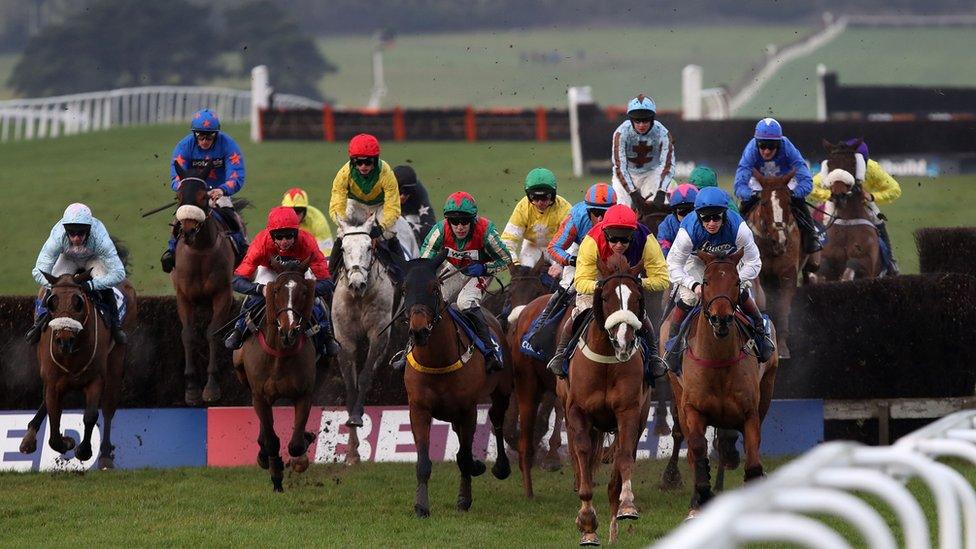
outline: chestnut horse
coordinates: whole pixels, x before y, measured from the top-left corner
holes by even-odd
[[[856,278],[874,278],[879,276],[883,268],[879,238],[875,224],[868,209],[862,186],[865,170],[865,159],[855,152],[861,141],[848,145],[842,143],[834,144],[824,140],[827,157],[822,167],[823,178],[821,183],[831,190],[830,202],[833,206],[827,230],[827,241],[823,250],[820,274],[824,280],[852,280]]]
[[[457,465],[461,474],[457,505],[458,510],[467,511],[472,504],[471,478],[482,474],[486,469],[485,464],[473,457],[473,441],[476,428],[478,403],[490,396],[491,404],[488,414],[495,438],[497,457],[491,473],[497,478],[504,479],[510,474],[510,465],[504,449],[503,422],[512,389],[512,371],[510,365],[499,371],[487,375],[484,358],[445,310],[450,306],[443,299],[437,272],[446,255],[445,249],[432,259],[415,259],[405,264],[404,305],[408,320],[411,345],[404,374],[404,382],[408,399],[410,421],[418,456],[416,468],[417,484],[414,509],[418,517],[429,517],[428,483],[431,474],[430,445],[431,420],[436,419],[450,423],[458,438]],[[511,356],[498,322],[490,315],[485,315],[502,347],[505,363],[511,365]]]
[[[705,431],[710,424],[718,429],[735,429],[743,434],[745,453],[745,477],[747,481],[763,476],[760,449],[761,424],[770,405],[778,362],[776,353],[766,364],[758,364],[756,356],[747,351],[748,337],[737,325],[735,308],[741,289],[737,266],[744,253],[741,249],[730,256],[711,254],[700,250],[697,255],[705,264],[702,284],[701,311],[689,330],[689,345],[683,354],[683,367],[680,377],[672,371],[669,375],[676,399],[679,422],[688,444],[688,460],[694,476],[694,488],[691,500],[689,517],[696,516],[701,506],[713,497]]]
[[[791,210],[791,192],[788,185],[795,174],[795,170],[780,176],[765,176],[753,168],[753,176],[762,188],[757,206],[750,211],[747,221],[754,235],[762,260],[762,267],[759,277],[763,290],[767,292],[773,322],[777,327],[777,349],[780,359],[791,358],[787,342],[789,335],[789,320],[792,302],[798,282],[798,275],[806,256],[802,253],[799,228]]]
[[[103,418],[98,465],[100,469],[114,468],[114,446],[111,440],[111,425],[121,394],[126,346],[115,344],[108,325],[97,311],[91,298],[82,286],[92,279],[90,269],[79,273],[58,276],[42,273],[51,285],[51,292],[45,304],[51,315],[51,320],[42,333],[37,346],[37,356],[44,387],[44,400],[30,424],[19,448],[22,453],[30,454],[36,451],[36,435],[46,414],[49,419],[49,447],[62,454],[74,449],[74,457],[83,462],[92,458],[92,434],[101,407]],[[64,396],[68,391],[81,389],[85,393],[84,438],[75,449],[76,441],[61,433],[60,423]],[[136,293],[131,284],[126,280],[118,286],[127,299],[126,312],[122,327],[132,333],[137,317]]]
[[[284,463],[280,455],[280,441],[274,429],[273,404],[280,399],[288,399],[295,408],[293,431],[288,447],[293,471],[300,473],[307,469],[309,461],[306,452],[315,435],[305,430],[311,407],[311,401],[316,379],[316,359],[315,346],[306,332],[313,324],[312,311],[315,299],[314,287],[315,281],[305,277],[309,262],[272,260],[270,267],[278,276],[264,288],[266,304],[262,327],[255,336],[247,339],[242,347],[234,352],[234,363],[240,380],[251,389],[253,407],[260,421],[258,464],[265,469],[270,469],[273,491],[283,492],[282,484]]]
[[[640,329],[644,312],[644,300],[641,283],[635,275],[643,269],[642,264],[631,269],[623,255],[614,254],[605,262],[598,260],[598,267],[601,277],[593,296],[593,317],[570,361],[568,378],[557,381],[557,392],[563,402],[570,446],[581,505],[575,522],[582,535],[580,545],[598,545],[597,516],[592,504],[594,474],[600,458],[604,433],[616,432],[614,458],[608,487],[611,515],[609,541],[616,541],[619,520],[639,518],[632,486],[632,474],[638,440],[646,425],[650,402],[650,391],[643,381],[643,358],[638,346],[636,331]]]
[[[181,183],[177,194],[179,205],[176,216],[179,223],[179,234],[175,254],[175,266],[170,275],[176,295],[178,315],[182,324],[181,337],[184,349],[185,403],[190,406],[199,406],[204,402],[215,402],[221,398],[221,390],[217,378],[217,355],[225,349],[216,331],[231,318],[234,301],[231,285],[235,259],[233,246],[225,228],[213,215],[207,193],[207,183],[193,170],[185,172],[176,164]],[[210,309],[210,319],[206,334],[209,351],[207,367],[207,382],[201,394],[195,351],[199,336],[196,329],[198,307],[203,310]]]

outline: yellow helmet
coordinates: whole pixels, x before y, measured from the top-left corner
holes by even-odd
[[[280,206],[293,207],[298,207],[307,208],[309,204],[307,193],[302,188],[290,188],[284,195]]]

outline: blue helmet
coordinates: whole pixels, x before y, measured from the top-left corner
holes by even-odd
[[[758,122],[755,129],[755,139],[760,140],[783,140],[783,133],[782,128],[779,122],[773,118],[767,117]]]
[[[681,204],[687,204],[694,205],[699,191],[695,185],[689,183],[685,183],[679,185],[672,190],[670,195],[669,202],[672,209]]]
[[[198,111],[193,115],[191,122],[191,130],[194,131],[215,132],[220,131],[220,122],[215,113],[206,108]]]
[[[712,209],[716,208],[727,209],[729,198],[726,192],[720,188],[716,187],[708,187],[699,191],[694,203],[696,212],[703,209]]]
[[[656,111],[656,104],[651,98],[641,94],[628,102],[627,113],[630,118],[644,119],[653,118]]]

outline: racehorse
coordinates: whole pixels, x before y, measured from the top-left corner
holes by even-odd
[[[51,315],[51,320],[45,328],[37,345],[37,356],[44,387],[44,399],[21,442],[20,451],[26,454],[36,452],[36,435],[45,416],[49,418],[49,447],[62,454],[74,449],[74,456],[83,462],[91,458],[93,452],[91,443],[93,430],[101,407],[103,419],[98,465],[100,469],[114,468],[114,446],[111,440],[111,425],[121,395],[126,345],[115,344],[108,324],[97,311],[91,296],[83,289],[83,285],[92,279],[92,269],[73,274],[64,274],[56,277],[47,273],[42,273],[51,285],[51,292],[45,304]],[[74,439],[61,433],[62,400],[67,391],[79,388],[85,393],[84,438],[77,447]],[[134,328],[137,317],[136,293],[132,285],[126,280],[118,286],[126,298],[126,314],[122,327],[130,332]]]
[[[786,359],[791,358],[787,344],[791,306],[798,282],[798,275],[806,256],[802,253],[799,228],[791,210],[791,194],[788,184],[795,174],[795,170],[780,176],[765,176],[753,168],[753,176],[762,188],[757,206],[751,210],[747,221],[754,235],[762,260],[762,268],[759,278],[763,289],[769,294],[773,323],[778,326],[777,347],[779,358]]]
[[[638,346],[636,331],[640,329],[644,312],[644,298],[641,285],[636,275],[644,266],[630,267],[622,255],[614,254],[605,262],[597,261],[601,278],[594,293],[592,320],[586,329],[579,347],[570,360],[569,378],[557,381],[557,391],[564,405],[569,441],[581,506],[575,522],[582,534],[580,545],[598,545],[597,516],[592,504],[594,472],[599,462],[604,432],[616,432],[615,453],[608,487],[611,515],[610,542],[617,540],[618,520],[639,519],[639,513],[635,504],[631,478],[638,440],[646,424],[650,405],[650,392],[643,382],[643,358]]]
[[[823,184],[831,190],[831,202],[834,206],[827,230],[827,241],[823,250],[820,273],[824,280],[852,280],[856,278],[877,278],[883,269],[880,249],[880,241],[872,216],[867,207],[867,202],[862,186],[865,170],[865,160],[855,152],[861,141],[848,145],[843,143],[833,144],[824,139],[827,158],[823,164]]]
[[[457,463],[461,476],[457,504],[457,510],[467,511],[472,504],[471,478],[483,474],[486,468],[483,462],[474,459],[472,449],[477,419],[477,404],[490,395],[491,405],[488,412],[495,438],[497,457],[491,473],[498,479],[508,478],[511,466],[504,450],[503,422],[512,389],[512,371],[510,367],[487,375],[483,356],[446,311],[449,306],[443,297],[437,272],[447,253],[443,250],[432,259],[415,259],[405,265],[404,303],[412,346],[406,360],[408,364],[404,373],[404,384],[407,392],[411,427],[418,456],[416,472],[418,482],[414,508],[417,517],[429,517],[428,482],[431,474],[430,445],[430,431],[432,418],[450,423],[459,440]],[[500,342],[506,364],[511,364],[511,355],[497,320],[492,315],[486,315],[492,330]]]
[[[688,458],[695,480],[688,518],[696,516],[701,506],[713,497],[705,432],[708,424],[720,429],[735,429],[743,434],[745,453],[745,480],[749,481],[764,475],[760,454],[760,437],[761,425],[770,405],[778,362],[776,353],[766,364],[759,364],[755,356],[747,351],[748,337],[738,324],[735,308],[741,289],[737,266],[745,250],[741,249],[730,256],[699,251],[698,256],[705,264],[702,284],[701,311],[689,330],[689,345],[683,354],[683,366],[681,376],[669,371],[672,388],[676,397],[679,422],[688,444]]]
[[[349,442],[345,460],[348,465],[360,462],[358,428],[363,426],[364,403],[377,368],[388,352],[390,337],[389,326],[392,320],[395,294],[395,288],[385,267],[377,260],[370,234],[376,218],[371,213],[364,220],[354,215],[339,223],[342,251],[342,266],[338,273],[333,273],[336,283],[332,306],[335,336],[340,346],[340,368],[346,391],[346,408],[348,412]]]
[[[258,464],[264,469],[270,469],[273,491],[283,492],[282,484],[284,463],[280,455],[280,441],[274,429],[273,404],[284,397],[292,402],[295,412],[293,432],[288,447],[292,470],[300,473],[307,469],[309,462],[306,452],[315,435],[304,430],[309,416],[316,375],[316,348],[305,331],[313,324],[312,311],[315,299],[314,280],[306,278],[308,259],[304,262],[274,259],[270,266],[276,277],[264,289],[266,304],[262,326],[256,335],[248,339],[233,355],[236,371],[242,383],[251,389],[253,407],[260,421]]]
[[[181,182],[177,194],[179,205],[176,215],[179,231],[175,255],[175,267],[170,275],[176,295],[178,315],[182,324],[181,336],[185,358],[185,402],[190,406],[198,406],[203,402],[217,402],[221,397],[221,390],[217,378],[217,354],[225,349],[216,331],[230,319],[234,302],[231,284],[235,259],[234,248],[225,228],[213,214],[207,192],[208,188],[202,176],[209,171],[209,167],[185,172],[179,165],[175,164]],[[196,329],[197,307],[210,310],[210,319],[206,334],[209,351],[207,367],[207,381],[201,395],[195,352],[199,334]]]

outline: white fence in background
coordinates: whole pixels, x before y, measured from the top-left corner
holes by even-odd
[[[932,494],[937,514],[937,547],[944,549],[976,549],[976,492],[960,473],[936,460],[947,457],[960,458],[976,466],[976,410],[966,410],[949,415],[898,440],[892,447],[869,447],[851,442],[832,442],[823,444],[778,470],[768,478],[715,498],[700,515],[654,545],[655,549],[731,548],[755,542],[792,542],[808,547],[829,549],[850,547],[836,531],[808,514],[833,516],[852,525],[870,548],[895,549],[896,543],[893,534],[877,511],[851,492],[875,496],[891,508],[903,533],[903,546],[908,549],[931,548],[929,527],[921,506],[904,485],[911,478],[919,478]]]
[[[152,86],[111,90],[44,98],[0,101],[0,142],[55,137],[102,130],[118,126],[144,125],[179,122],[187,123],[192,113],[202,108],[210,108],[224,121],[244,122],[251,119],[251,92],[226,88],[205,87]],[[287,94],[275,94],[272,99],[275,107],[295,108],[300,107],[321,108],[322,102]]]

